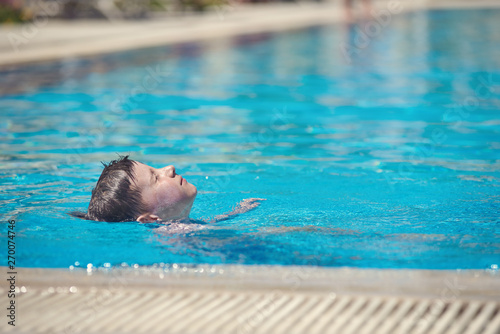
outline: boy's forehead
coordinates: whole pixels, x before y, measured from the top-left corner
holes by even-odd
[[[135,167],[134,165],[136,171],[145,172],[147,171],[148,173],[152,168],[152,167],[147,165],[140,162],[136,162]]]
[[[148,177],[151,173],[151,167],[142,163],[138,162],[134,165],[133,171],[135,175],[138,180],[143,180]]]

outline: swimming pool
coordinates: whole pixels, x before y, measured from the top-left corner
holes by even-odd
[[[367,36],[355,25],[333,25],[273,34],[265,34],[149,49],[3,70],[0,81],[2,87],[1,160],[2,236],[7,235],[7,219],[16,219],[17,267],[45,267],[94,266],[223,263],[438,269],[497,268],[500,251],[499,227],[500,133],[500,12],[496,10],[442,11],[415,12],[392,18],[390,24]],[[199,188],[191,218],[208,218],[227,211],[243,198],[262,197],[267,199],[258,209],[232,219],[185,233],[159,234],[157,226],[132,223],[108,223],[85,221],[68,216],[66,212],[85,209],[102,168],[100,162],[117,158],[116,152],[156,167],[174,163],[179,173]]]

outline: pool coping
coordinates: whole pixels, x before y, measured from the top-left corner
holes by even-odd
[[[125,21],[121,20],[105,21],[64,21],[51,18],[49,14],[36,22],[23,25],[0,26],[0,51],[0,68],[24,64],[59,60],[67,58],[82,57],[187,42],[199,42],[211,39],[231,37],[242,35],[289,30],[334,23],[345,22],[340,0],[332,0],[323,2],[305,2],[251,5],[231,3],[227,6],[218,8],[205,14],[176,16],[172,15],[152,19],[145,21]],[[500,3],[490,0],[480,0],[470,3],[464,0],[445,0],[437,1],[423,0],[408,2],[389,0],[373,1],[373,10],[393,8],[391,4],[396,3],[401,12],[419,10],[453,8],[457,9],[491,7],[500,8]]]
[[[75,268],[70,269],[58,268],[17,268],[16,272],[20,282],[29,289],[46,289],[50,287],[61,287],[71,285],[83,287],[107,286],[110,280],[119,278],[121,286],[134,289],[146,287],[151,288],[175,287],[212,289],[219,288],[238,290],[259,289],[276,289],[329,292],[336,293],[414,296],[419,297],[438,298],[442,296],[444,290],[450,289],[463,298],[500,300],[500,273],[498,269],[476,270],[438,270],[416,269],[373,269],[346,267],[288,266],[274,265],[217,265],[201,264],[195,265],[168,264],[149,267]],[[8,267],[0,267],[4,273],[8,272]]]

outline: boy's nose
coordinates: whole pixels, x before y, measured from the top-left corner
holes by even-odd
[[[163,168],[163,171],[167,177],[173,178],[176,175],[175,168],[173,165],[170,165]]]

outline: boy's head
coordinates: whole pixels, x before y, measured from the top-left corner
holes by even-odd
[[[95,187],[92,192],[92,196],[88,207],[87,218],[93,220],[115,222],[136,220],[143,223],[155,221],[159,219],[166,220],[179,219],[188,217],[197,192],[197,188],[175,173],[175,167],[171,165],[160,169],[156,169],[130,159],[126,156],[104,165],[104,169]]]

